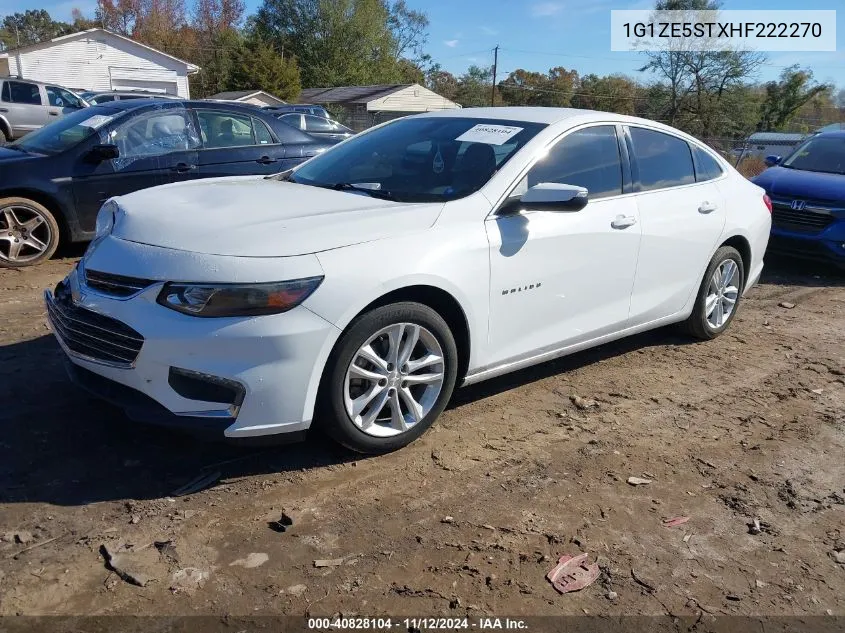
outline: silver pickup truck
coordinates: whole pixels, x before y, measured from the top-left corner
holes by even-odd
[[[0,144],[19,138],[32,131],[37,129],[66,114],[88,106],[84,100],[69,90],[55,85],[17,78],[0,78]]]

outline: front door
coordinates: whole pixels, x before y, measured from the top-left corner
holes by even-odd
[[[120,154],[118,158],[93,164],[87,156],[80,156],[75,167],[73,182],[74,194],[82,230],[93,230],[98,210],[108,198],[151,187],[198,177],[197,158],[198,137],[189,112],[183,108],[169,107],[164,109],[147,110],[123,119],[107,132],[106,141],[117,146]]]
[[[568,134],[554,145],[547,155],[533,166],[514,194],[545,181],[587,187],[590,201],[582,210],[574,212],[535,211],[529,207],[516,214],[490,217],[486,224],[490,244],[491,278],[489,347],[491,364],[520,359],[592,339],[624,328],[627,321],[640,241],[636,200],[626,193],[628,179],[623,177],[623,159],[615,125],[600,125],[580,129]]]
[[[202,139],[202,147],[199,153],[199,169],[201,178],[229,176],[269,174],[276,173],[287,168],[285,164],[286,152],[285,145],[277,142],[264,122],[258,119],[239,112],[228,112],[221,110],[195,109]]]

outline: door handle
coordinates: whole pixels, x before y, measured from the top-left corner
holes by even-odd
[[[171,169],[174,171],[180,173],[184,173],[196,169],[196,165],[184,163],[178,163]]]
[[[59,113],[55,111],[50,111],[47,113],[51,116],[59,116]]]
[[[0,113],[7,113],[9,112],[8,108],[0,108]]]
[[[278,159],[270,157],[271,156],[263,156],[255,161],[258,163],[263,164],[270,164],[278,162]]]
[[[632,216],[618,215],[611,223],[611,227],[615,229],[622,229],[627,228],[636,224],[636,218]]]
[[[717,210],[717,205],[704,200],[698,208],[699,213],[704,214],[708,214]]]

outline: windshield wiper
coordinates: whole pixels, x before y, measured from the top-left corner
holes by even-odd
[[[19,146],[14,144],[9,144],[4,146],[5,148],[21,152],[26,152],[28,151]]]
[[[278,173],[270,175],[265,177],[266,180],[289,181],[293,181],[291,177],[294,169],[289,169]]]
[[[365,193],[375,198],[387,200],[398,201],[395,195],[389,191],[385,191],[380,189],[376,189],[363,185],[363,183],[357,184],[344,182],[331,185],[316,185],[339,191],[356,191]]]

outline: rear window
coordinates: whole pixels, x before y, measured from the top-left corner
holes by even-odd
[[[692,148],[695,161],[696,181],[701,182],[715,179],[721,176],[723,171],[719,163],[706,151],[693,145]]]
[[[33,105],[42,105],[42,102],[38,85],[25,82],[13,81],[6,81],[2,94],[2,100],[11,103]]]
[[[634,154],[639,175],[639,191],[648,191],[689,184],[696,182],[691,150],[686,141],[668,134],[642,128],[632,127],[630,131]]]

